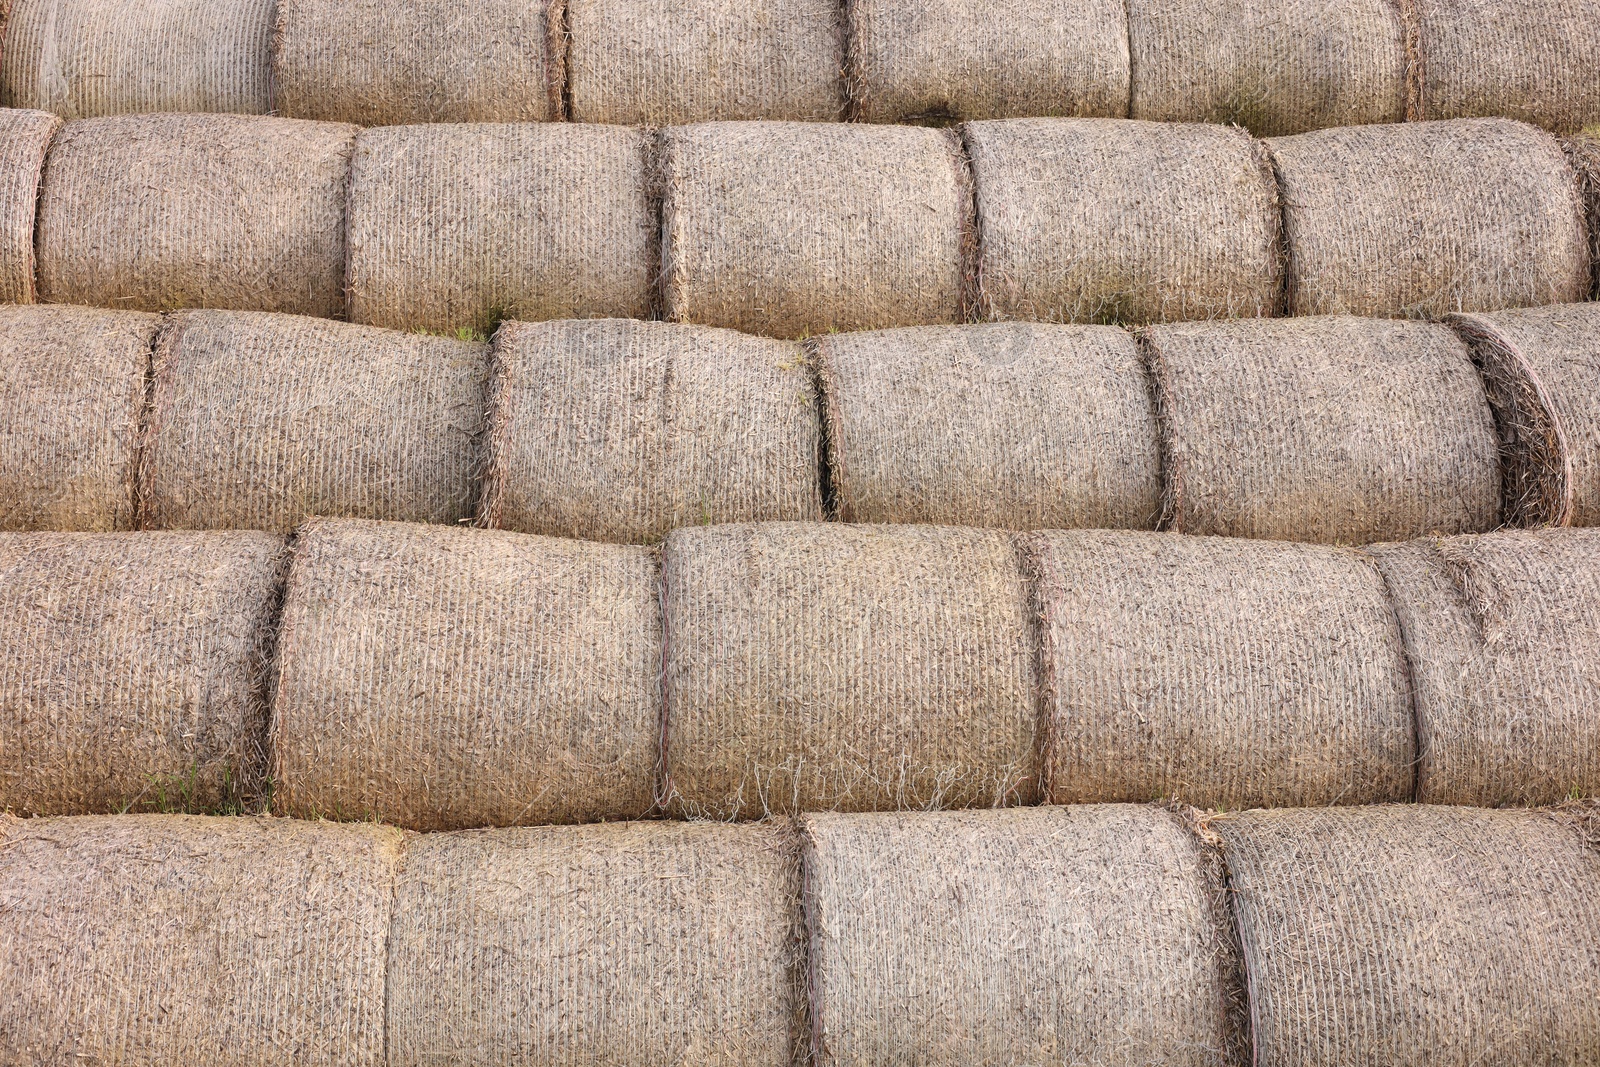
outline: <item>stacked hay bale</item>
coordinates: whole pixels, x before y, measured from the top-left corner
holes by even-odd
[[[41,176],[48,148],[62,123],[56,116],[39,111],[0,111],[0,300],[9,303],[31,303],[35,298],[35,220]]]
[[[1591,250],[1591,266],[1594,279],[1593,299],[1600,302],[1600,123],[1563,142],[1570,161],[1578,174],[1587,208],[1587,220]]]

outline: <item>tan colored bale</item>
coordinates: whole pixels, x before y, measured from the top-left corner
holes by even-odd
[[[1131,335],[1110,327],[1018,324],[987,324],[831,335],[819,341],[839,516],[847,522],[927,523],[1009,528],[1152,527],[1160,509],[1161,461],[1145,366]]]
[[[810,368],[800,345],[711,328],[620,319],[506,325],[497,334],[482,521],[492,527],[605,541],[651,542],[680,526],[737,521],[820,520],[824,517],[818,466],[820,429]]]
[[[980,276],[982,313],[990,319],[1115,323],[1269,315],[1277,308],[1280,273],[1276,189],[1264,154],[1244,130],[1215,126],[1147,123],[1113,119],[1038,119],[971,123],[964,129],[974,171],[981,243]]]
[[[1414,753],[1411,697],[1401,635],[1377,570],[1356,551],[1328,546],[1117,531],[1068,531],[1033,534],[1043,626],[1041,665],[1050,733],[1045,763],[1049,799],[1054,803],[1145,800],[1170,796],[1205,808],[1366,803],[1410,797]]]
[[[1297,319],[1156,326],[1145,333],[1160,394],[1170,528],[1185,533],[1298,541],[1357,544],[1442,533],[1480,532],[1497,526],[1500,502],[1499,442],[1481,379],[1464,344],[1446,327],[1426,323],[1330,316]]]
[[[0,306],[0,531],[43,530],[109,531],[130,528],[133,518],[134,448],[145,398],[145,378],[158,317],[141,313],[51,306]]]
[[[396,899],[389,972],[389,1064],[393,1067],[431,1067],[442,1062],[472,1067],[533,1063],[584,1065],[704,1064],[713,1067],[788,1067],[801,1040],[803,939],[799,909],[800,877],[796,836],[788,823],[734,826],[658,822],[485,831],[421,837],[409,848]]]
[[[956,137],[949,131],[903,127],[782,123],[710,123],[666,131],[664,171],[666,176],[662,255],[666,313],[672,319],[789,338],[824,332],[961,321],[964,315],[965,253],[971,239],[969,183]]]
[[[0,853],[0,1059],[18,1067],[89,1063],[145,1067],[191,1064],[242,1067],[384,1067],[385,968],[393,886],[402,835],[393,829],[248,818],[113,816],[16,822]]]
[[[1589,260],[1578,181],[1557,140],[1538,129],[1506,120],[1474,119],[1449,122],[1380,125],[1327,130],[1268,141],[1281,182],[1289,266],[1289,313],[1294,315],[1341,314],[1419,317],[1582,300],[1589,289]]]
[[[0,303],[32,303],[35,298],[35,219],[42,171],[48,149],[62,122],[56,116],[38,111],[0,110]]]
[[[1010,535],[998,532],[923,526],[883,527],[775,523],[679,529],[667,537],[664,556],[666,729],[664,762],[671,810],[691,817],[740,818],[809,810],[925,809],[1029,803],[1039,797],[1033,643],[1027,590]]]
[[[1578,175],[1586,209],[1586,218],[1590,241],[1591,272],[1593,276],[1593,288],[1592,299],[1600,301],[1600,124],[1564,142],[1568,157]]]
[[[478,530],[358,521],[314,520],[301,528],[282,613],[273,712],[274,805],[282,814],[382,819],[414,830],[635,818],[651,808],[660,724],[661,627],[655,563],[648,550]]]
[[[1251,986],[1255,1062],[1264,1067],[1365,1064],[1399,1067],[1464,1067],[1594,1063],[1600,1052],[1600,851],[1585,847],[1577,831],[1552,814],[1415,806],[1385,806],[1334,810],[1257,811],[1214,823],[1224,838]]]

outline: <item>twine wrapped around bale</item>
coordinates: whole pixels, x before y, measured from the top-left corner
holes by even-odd
[[[1243,130],[1216,126],[1150,123],[1115,119],[1038,119],[972,123],[964,128],[973,166],[981,241],[980,270],[981,308],[985,318],[1072,322],[1125,323],[1273,314],[1279,298],[1278,206],[1271,169],[1257,143]]]
[[[471,519],[476,493],[475,479],[488,373],[488,346],[445,338],[418,336],[323,320],[252,312],[192,311],[175,316],[165,327],[155,353],[153,396],[141,466],[140,525],[145,528],[239,528],[288,531],[310,514],[451,524]]]
[[[146,809],[212,811],[250,803],[259,791],[265,723],[265,673],[284,560],[282,539],[262,532],[124,534],[0,533],[0,808],[24,814],[79,814]]]
[[[689,817],[741,818],[808,810],[924,809],[1028,803],[1038,797],[1034,655],[1026,588],[1010,534],[927,526],[880,527],[777,523],[680,529],[667,537],[664,555],[664,597],[668,639],[665,664],[667,804]]]
[[[820,520],[824,517],[818,466],[820,429],[810,367],[800,345],[711,328],[620,319],[506,325],[497,334],[482,521],[492,527],[605,541],[650,542],[681,526],[735,521]]]
[[[1356,543],[1489,530],[1497,524],[1500,504],[1499,444],[1483,385],[1465,345],[1446,327],[1426,323],[1331,317],[1153,326],[1144,333],[1161,404],[1168,514],[1172,529],[1185,533],[1312,542]]]
[[[385,984],[392,891],[402,836],[396,829],[248,818],[114,816],[14,821],[0,855],[0,1060],[18,1067],[51,1067],[65,1063],[112,1063],[132,1067],[203,1064],[224,1067],[385,1067]]]
[[[359,521],[314,520],[301,528],[286,593],[279,640],[273,718],[274,805],[284,815],[377,818],[414,830],[635,818],[651,808],[660,724],[661,627],[656,564],[648,550],[479,530]]]
[[[524,1063],[584,1065],[679,1063],[731,1067],[789,1067],[802,1042],[804,939],[799,912],[800,878],[797,835],[784,821],[741,827],[657,822],[483,831],[423,836],[410,844],[396,894],[389,972],[389,1067],[430,1067],[445,1061],[471,1067]]]
[[[61,119],[40,111],[0,110],[0,303],[32,303],[35,298],[35,220],[42,170],[51,141],[61,126]]]
[[[1145,368],[1132,336],[1115,327],[1008,324],[929,327],[826,336],[817,344],[827,403],[833,482],[841,517],[848,522],[927,523],[1009,528],[1152,527],[1160,510],[1161,458]]]

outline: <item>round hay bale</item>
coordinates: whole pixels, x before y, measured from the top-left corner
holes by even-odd
[[[824,517],[818,466],[820,429],[810,366],[800,345],[721,329],[620,319],[506,325],[497,334],[482,521],[490,527],[615,542],[652,542],[681,526],[737,521],[820,520]]]
[[[1600,1022],[1600,852],[1585,846],[1574,828],[1549,814],[1407,805],[1329,810],[1256,811],[1213,823],[1224,839],[1250,982],[1256,1063],[1266,1067],[1355,1063],[1410,1067],[1467,1067],[1488,1063],[1512,1067],[1593,1062]]]
[[[1590,242],[1591,271],[1593,276],[1593,300],[1600,300],[1600,124],[1568,139],[1563,143],[1570,161],[1578,175],[1586,209],[1586,219]]]
[[[853,108],[861,120],[872,122],[939,121],[1044,116],[1126,116],[1130,78],[1127,17],[1122,0],[1003,0],[999,3],[965,0],[926,4],[911,0],[852,0],[844,5],[849,37],[848,78]]]
[[[42,171],[49,146],[61,125],[60,118],[38,111],[0,110],[0,303],[32,303],[35,298],[35,219]]]
[[[568,81],[573,122],[678,125],[713,120],[758,120],[837,121],[845,105],[842,72],[843,38],[838,0],[748,0],[735,4],[711,0],[565,0],[569,32]]]
[[[656,563],[647,549],[458,528],[358,521],[313,520],[300,529],[281,621],[273,711],[274,806],[281,814],[382,819],[410,829],[428,830],[637,817],[651,808],[660,725],[661,628]]]
[[[259,789],[266,721],[265,674],[283,569],[283,539],[259,532],[123,534],[0,533],[0,808],[24,814],[81,814],[150,809],[200,812],[237,808],[254,800]]]
[[[1152,528],[1160,509],[1161,461],[1145,366],[1132,337],[1122,330],[1096,326],[987,324],[831,335],[819,340],[818,351],[826,398],[833,481],[841,518],[848,522],[952,524],[1016,529],[1094,527]]]
[[[38,280],[40,300],[155,311],[195,305],[338,317],[342,312],[345,251],[345,201],[355,127],[260,117],[216,115],[155,115],[92,119],[66,124],[50,149],[38,206]]]
[[[452,524],[472,518],[489,362],[488,345],[285,315],[247,312],[191,311],[170,319],[155,350],[153,394],[141,464],[140,525],[144,528],[247,528],[288,532],[309,514]]]
[[[352,321],[404,329],[491,334],[503,318],[648,317],[651,311],[655,220],[647,174],[648,134],[636,129],[572,124],[470,124],[409,126],[366,130],[357,138],[350,194],[349,310]]]
[[[1386,578],[1403,631],[1414,684],[1419,749],[1418,800],[1443,804],[1552,804],[1573,795],[1600,796],[1600,529],[1523,531],[1377,546],[1370,550]]]
[[[134,451],[143,407],[150,348],[160,319],[153,315],[56,306],[0,306],[0,531],[43,530],[109,531],[130,528],[133,519]]]
[[[1326,130],[1268,141],[1281,183],[1289,271],[1288,304],[1291,315],[1336,314],[1430,317],[1454,311],[1479,311],[1582,300],[1589,290],[1589,259],[1578,179],[1554,136],[1510,120],[1473,119],[1448,122],[1392,124]]]
[[[18,821],[0,854],[0,1059],[18,1067],[87,1063],[150,1067],[187,1063],[237,1067],[384,1067],[385,981],[392,892],[403,837],[394,829],[249,818],[114,816]]]
[[[1499,444],[1484,387],[1465,345],[1446,327],[1426,323],[1332,317],[1153,326],[1144,333],[1161,404],[1168,515],[1173,531],[1236,537],[1355,544],[1427,535],[1485,531],[1497,526],[1500,502]]]
[[[730,819],[809,810],[925,809],[1029,803],[1039,797],[1033,640],[1027,591],[1011,536],[1000,532],[921,526],[881,527],[775,523],[680,529],[664,542],[664,591],[667,643],[664,671],[666,802],[679,815]]]
[[[964,315],[965,251],[971,240],[970,182],[953,132],[905,127],[784,123],[710,123],[665,131],[665,193],[662,254],[665,305],[668,318],[787,338],[843,330],[961,321]]]
[[[797,836],[787,822],[738,827],[657,822],[484,831],[424,836],[411,843],[397,889],[388,985],[390,1067],[433,1067],[443,1061],[470,1067],[531,1063],[610,1065],[678,1063],[734,1067],[788,1067],[802,1038],[804,938],[799,909],[800,878]]]
[[[1041,668],[1049,726],[1045,770],[1049,800],[1059,804],[1172,797],[1206,808],[1370,803],[1411,797],[1414,754],[1411,694],[1400,632],[1377,570],[1356,551],[1328,546],[1117,531],[1069,531],[1032,534],[1042,620]]]
[[[1259,146],[1243,130],[1217,126],[1148,123],[1115,119],[1041,119],[970,123],[964,129],[974,173],[979,224],[981,309],[986,318],[1071,322],[1125,323],[1274,314],[1279,295],[1278,205],[1271,171]]]
[[[956,1067],[978,1063],[1132,1064],[1219,1067],[1234,1043],[1225,1009],[1229,948],[1219,934],[1218,889],[1211,881],[1199,845],[1176,816],[1151,806],[1084,806],[934,814],[816,815],[804,819],[806,899],[813,1006],[813,1057],[819,1066],[872,1063],[892,1067]]]

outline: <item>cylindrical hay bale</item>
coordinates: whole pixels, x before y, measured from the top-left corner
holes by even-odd
[[[1419,747],[1418,798],[1429,803],[1498,805],[1556,803],[1572,795],[1600,795],[1600,530],[1505,531],[1488,535],[1377,546],[1371,550],[1386,578],[1404,634],[1414,684]]]
[[[41,175],[48,149],[62,122],[56,116],[38,111],[0,110],[0,303],[32,303],[35,298],[35,222]]]
[[[1345,317],[1159,325],[1145,332],[1162,412],[1167,502],[1172,529],[1185,533],[1347,544],[1490,530],[1498,523],[1500,496],[1499,443],[1483,383],[1464,344],[1446,327],[1425,323]]]
[[[842,72],[843,39],[838,0],[743,0],[735,5],[717,0],[565,0],[569,33],[568,82],[573,122],[676,125],[715,120],[833,121],[840,118],[844,103]]]
[[[665,758],[668,801],[675,812],[693,817],[750,818],[774,812],[970,807],[1032,802],[1039,796],[1033,644],[1027,591],[1011,536],[998,532],[925,526],[879,527],[776,523],[681,529],[664,543],[664,592],[667,628]]]
[[[0,307],[0,530],[108,531],[129,528],[133,518],[134,453],[144,399],[151,345],[159,320],[155,315],[66,307],[4,307]]]
[[[377,817],[411,829],[429,830],[637,817],[651,808],[660,724],[661,627],[656,564],[648,550],[487,531],[374,522],[315,520],[300,530],[280,627],[273,715],[274,805],[283,813],[302,816]]]
[[[213,811],[252,802],[259,788],[266,723],[265,678],[271,626],[282,578],[283,539],[260,532],[126,534],[0,533],[0,808],[24,814],[88,814],[129,810]]]
[[[1161,474],[1158,438],[1145,367],[1132,337],[1119,328],[987,323],[973,326],[928,327],[828,336],[818,344],[829,425],[833,480],[841,517],[848,522],[927,523],[1009,528],[1152,527],[1160,510]]]
[[[1258,145],[1243,130],[1218,126],[1149,123],[1112,119],[1042,119],[973,123],[964,128],[974,172],[981,244],[980,265],[981,307],[985,318],[1114,323],[1268,315],[1276,310],[1279,289],[1278,208],[1271,169]]]
[[[1509,120],[1474,119],[1449,122],[1392,124],[1326,130],[1268,141],[1280,180],[1288,253],[1290,315],[1335,314],[1429,317],[1456,311],[1480,311],[1583,300],[1589,289],[1589,257],[1577,177],[1554,136]]]
[[[389,1067],[430,1067],[444,1061],[466,1067],[540,1063],[626,1067],[671,1063],[740,1067],[789,1067],[803,1039],[803,947],[797,838],[789,823],[736,826],[655,822],[485,831],[425,836],[411,844],[397,890],[389,969]]]
[[[282,820],[151,815],[15,821],[0,853],[0,1060],[18,1067],[51,1067],[66,1063],[113,1063],[131,1067],[203,1064],[224,1067],[384,1067],[385,983],[392,891],[402,843],[399,831],[375,826],[342,826]]]
[[[381,125],[427,122],[559,121],[562,117],[562,42],[558,4],[547,0],[478,0],[471,4],[443,0],[278,0],[272,62],[277,112],[287,117]]]
[[[420,336],[310,318],[251,312],[191,311],[168,322],[155,351],[153,396],[141,466],[140,525],[145,528],[265,529],[287,532],[310,514],[453,524],[472,518],[488,371],[488,345],[445,338]]]
[[[1053,804],[1174,797],[1202,807],[1290,806],[1399,800],[1411,796],[1414,749],[1411,697],[1401,636],[1379,573],[1355,550],[1315,545],[1114,531],[1070,531],[1033,534],[1043,629],[1042,670],[1049,729],[1044,772]]]
[[[1564,144],[1569,160],[1578,174],[1586,210],[1587,227],[1590,239],[1591,272],[1593,276],[1593,299],[1600,302],[1600,125],[1596,125],[1577,136],[1567,139]]]
[[[489,527],[616,542],[651,542],[680,526],[740,521],[823,519],[819,465],[820,427],[810,369],[800,345],[720,329],[629,320],[599,320],[505,325],[497,335],[482,519]]]
[[[1600,1048],[1600,852],[1585,844],[1577,830],[1552,813],[1407,806],[1250,812],[1214,823],[1224,840],[1250,983],[1255,1061],[1261,1067],[1322,1067],[1337,1064],[1383,1064],[1392,1067],[1469,1067],[1489,1063],[1511,1067],[1593,1063]]]
[[[903,127],[782,123],[710,123],[666,131],[662,258],[666,310],[669,318],[788,338],[831,331],[962,321],[964,312],[965,252],[971,240],[970,185],[957,140],[951,131]]]
[[[353,321],[394,328],[491,333],[503,318],[534,320],[575,317],[649,317],[652,300],[654,220],[647,170],[648,134],[632,128],[564,124],[471,124],[404,126],[363,131],[357,140],[350,197],[349,311]]]
[[[1175,1067],[1220,1067],[1235,1043],[1226,1011],[1230,951],[1221,932],[1218,892],[1197,843],[1177,817],[1156,807],[1082,806],[932,814],[818,815],[805,819],[806,902],[811,954],[814,1058],[819,1067],[869,1063],[892,1067],[959,1067],[978,1063],[1165,1064]]]
[[[66,124],[50,149],[38,207],[39,295],[43,301],[156,311],[195,305],[337,317],[342,313],[345,251],[345,201],[355,127],[269,118],[216,115],[156,115],[94,119]]]
[[[1004,0],[1000,4],[966,0],[929,4],[913,0],[853,0],[845,5],[850,40],[848,76],[854,109],[863,121],[874,122],[961,120],[1043,116],[1126,116],[1128,107],[1130,74],[1127,19],[1123,0]]]

